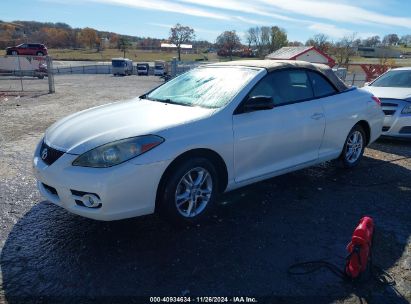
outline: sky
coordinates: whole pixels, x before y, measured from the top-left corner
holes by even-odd
[[[194,28],[197,40],[206,40],[213,42],[220,33],[226,30],[236,30],[241,39],[245,42],[245,33],[248,28],[255,26],[272,26],[276,25],[285,29],[290,41],[305,41],[317,33],[324,33],[333,41],[356,32],[359,39],[375,35],[383,36],[390,33],[396,33],[400,35],[411,34],[411,0],[405,0],[303,0],[141,0],[4,0],[0,0],[0,20],[7,21],[19,20],[49,22],[63,22],[75,27],[87,27],[124,34],[145,37],[168,38],[170,26],[179,23]]]

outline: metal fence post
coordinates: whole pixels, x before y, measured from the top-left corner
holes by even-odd
[[[173,57],[171,64],[171,76],[172,78],[176,76],[177,72],[177,61],[176,57]]]
[[[55,93],[54,77],[54,73],[52,59],[50,56],[46,56],[47,69],[47,73],[49,88],[49,93]]]
[[[24,91],[23,82],[23,75],[21,69],[21,67],[20,56],[17,56],[18,60],[19,71],[20,77],[21,87],[21,91]]]

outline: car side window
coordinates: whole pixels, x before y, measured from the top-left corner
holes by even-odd
[[[255,87],[253,88],[249,94],[249,98],[257,96],[270,96],[274,98],[276,95],[273,84],[274,82],[273,77],[273,73],[266,75],[263,79],[259,81]]]
[[[311,82],[315,96],[316,97],[318,98],[331,95],[337,93],[337,91],[329,82],[325,77],[315,72],[309,71]]]
[[[285,70],[281,71],[276,71],[271,73],[261,80],[250,92],[249,97],[260,96],[258,95],[270,96],[272,97],[275,105],[278,106],[314,98],[314,95],[311,86],[310,80],[307,74],[304,70]]]

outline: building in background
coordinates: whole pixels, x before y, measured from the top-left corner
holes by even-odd
[[[325,64],[331,67],[335,66],[335,61],[330,56],[318,49],[313,46],[303,46],[299,47],[284,47],[266,56],[265,59],[278,60],[298,60],[305,61],[313,63],[320,63]]]
[[[401,54],[401,51],[385,47],[358,47],[358,54],[363,57],[370,58],[400,58]]]
[[[175,44],[167,43],[161,43],[161,50],[164,51],[172,52],[176,51],[177,48]],[[181,50],[183,54],[193,53],[197,53],[196,52],[191,44],[181,44]]]

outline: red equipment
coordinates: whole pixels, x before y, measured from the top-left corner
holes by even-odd
[[[374,227],[373,218],[365,216],[360,221],[358,225],[354,231],[351,242],[347,245],[347,249],[349,253],[346,263],[345,270],[345,274],[349,277],[353,279],[357,278],[360,274],[366,271],[368,265],[370,260],[372,241],[374,231]]]

